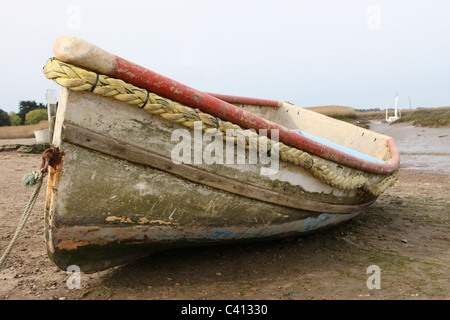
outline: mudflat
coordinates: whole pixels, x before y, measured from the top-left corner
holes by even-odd
[[[379,300],[394,299],[404,300],[427,299],[450,299],[450,249],[450,226],[449,222],[450,204],[450,151],[450,128],[433,129],[415,127],[409,124],[389,125],[373,122],[370,129],[393,136],[401,154],[401,171],[398,181],[373,204],[351,221],[321,232],[283,241],[273,241],[241,245],[206,247],[166,251],[131,264],[92,274],[80,274],[79,288],[69,289],[71,275],[55,267],[47,256],[44,240],[44,208],[46,181],[42,188],[32,214],[13,249],[4,269],[0,271],[0,299],[10,300],[21,299],[97,300],[122,299],[178,300],[182,299],[261,300],[347,299],[352,300],[375,299]],[[2,254],[13,236],[20,218],[32,191],[21,184],[23,175],[39,168],[41,162],[40,155],[21,154],[16,151],[0,151],[0,250]],[[371,287],[374,274],[372,265],[378,268],[379,289]]]

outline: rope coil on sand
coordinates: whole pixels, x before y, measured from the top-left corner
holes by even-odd
[[[232,139],[236,144],[243,144],[247,149],[255,142],[266,145],[268,151],[278,150],[281,160],[300,166],[327,185],[344,190],[360,189],[377,196],[384,192],[389,186],[393,185],[398,176],[398,170],[380,180],[378,175],[354,170],[355,174],[346,176],[336,172],[322,161],[322,159],[299,149],[291,147],[281,142],[275,143],[268,138],[257,134],[254,130],[244,129],[237,125],[200,111],[178,103],[127,83],[120,79],[116,79],[65,63],[51,57],[47,62],[43,71],[46,77],[67,88],[74,91],[88,91],[106,97],[110,97],[145,110],[150,113],[161,117],[175,123],[194,129],[194,122],[201,121],[203,131],[214,129],[221,132],[224,140]],[[230,136],[229,132],[243,133]]]

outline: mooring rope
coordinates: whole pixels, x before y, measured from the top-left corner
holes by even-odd
[[[43,70],[46,77],[65,87],[75,91],[88,91],[106,97],[110,97],[126,103],[143,109],[152,114],[157,115],[172,122],[194,129],[194,122],[201,121],[203,131],[214,129],[221,132],[225,140],[231,139],[238,144],[242,144],[249,149],[250,141],[255,140],[259,143],[266,144],[268,150],[278,150],[281,160],[297,165],[302,167],[324,183],[342,190],[362,189],[378,196],[396,181],[398,176],[398,170],[380,180],[379,175],[353,170],[354,174],[345,176],[337,172],[323,162],[321,158],[310,154],[302,150],[291,147],[281,142],[275,143],[266,137],[260,135],[252,130],[242,128],[235,124],[178,103],[141,88],[136,87],[120,79],[116,79],[65,63],[54,58],[50,58],[47,62]],[[231,129],[244,134],[229,135],[227,129]]]
[[[36,185],[36,187],[33,192],[26,206],[17,228],[13,237],[5,251],[0,260],[0,270],[2,270],[5,265],[8,258],[13,247],[17,241],[19,236],[25,225],[31,213],[41,188],[43,181],[44,175],[43,168],[41,170],[26,174],[22,179],[22,182],[25,187],[30,187]]]

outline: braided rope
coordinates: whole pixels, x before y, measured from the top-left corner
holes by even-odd
[[[312,175],[328,185],[344,190],[361,189],[367,191],[376,196],[383,192],[397,180],[398,170],[380,180],[378,175],[354,170],[355,174],[346,176],[339,174],[327,165],[318,157],[296,148],[291,147],[281,142],[275,143],[268,138],[257,134],[254,130],[244,129],[237,125],[217,118],[211,115],[178,103],[127,83],[120,79],[113,78],[71,65],[52,58],[47,61],[43,71],[47,78],[53,80],[57,83],[74,91],[88,91],[106,97],[110,97],[131,105],[141,108],[152,114],[157,115],[172,122],[194,129],[194,122],[201,121],[203,131],[214,129],[220,132],[225,140],[232,139],[235,143],[244,145],[248,149],[254,142],[263,143],[267,146],[267,150],[278,150],[281,160],[300,166],[309,171]],[[229,132],[237,132],[231,136]]]

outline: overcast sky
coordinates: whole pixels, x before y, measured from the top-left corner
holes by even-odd
[[[393,107],[396,91],[402,107],[409,108],[409,96],[414,107],[450,106],[450,0],[391,0],[381,1],[351,0],[271,1],[229,0],[91,1],[3,1],[0,13],[1,51],[0,108],[8,112],[17,111],[19,100],[34,100],[44,103],[46,89],[59,89],[58,85],[45,78],[42,69],[47,59],[53,56],[53,43],[58,36],[67,34],[82,38],[126,59],[202,91],[288,101],[300,106],[341,105],[357,108],[384,108],[386,103]]]

